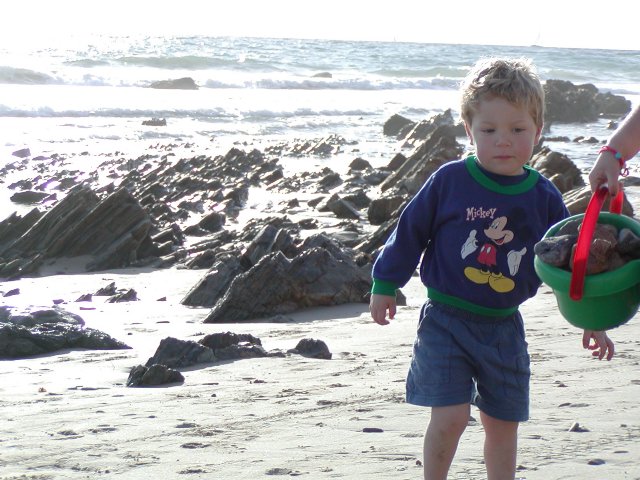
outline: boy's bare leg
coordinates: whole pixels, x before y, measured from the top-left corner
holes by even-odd
[[[457,448],[459,440],[469,421],[470,409],[469,403],[444,407],[432,407],[430,421],[424,439],[424,480],[445,480]]]
[[[515,476],[517,449],[517,435],[519,423],[501,420],[494,418],[482,412],[480,414],[485,433],[484,456],[488,480],[513,480]]]

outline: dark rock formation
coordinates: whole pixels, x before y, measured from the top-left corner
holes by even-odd
[[[262,343],[260,339],[250,334],[236,334],[232,332],[222,332],[207,335],[200,340],[201,344],[215,351],[227,348],[234,345],[238,345],[242,343],[247,344],[262,346]]]
[[[285,357],[284,353],[278,350],[267,352],[263,347],[260,339],[250,334],[238,334],[231,332],[223,332],[206,335],[199,342],[180,340],[172,337],[168,337],[162,340],[153,357],[149,358],[146,365],[137,365],[130,370],[127,386],[131,387],[140,386],[153,386],[184,381],[184,376],[175,369],[190,367],[201,364],[208,364],[213,362],[266,357]],[[332,355],[324,341],[306,338],[300,341],[295,348],[286,352],[298,354],[312,358],[331,359]]]
[[[148,367],[141,365],[132,368],[126,383],[127,387],[150,386],[156,386],[160,385],[184,382],[184,376],[177,370],[169,368],[164,365],[155,364]]]
[[[442,165],[452,160],[459,158],[464,148],[456,140],[454,127],[449,124],[440,125],[440,121],[432,120],[433,129],[424,142],[419,145],[411,156],[380,185],[380,189],[384,192],[388,191],[392,194],[399,194],[414,195],[422,186],[428,177]]]
[[[15,203],[31,205],[39,203],[51,196],[49,193],[35,191],[29,190],[17,192],[10,197],[11,201]]]
[[[337,195],[333,195],[330,199],[318,206],[318,211],[331,211],[337,218],[358,220],[360,217],[358,210],[352,203],[345,199],[341,198]]]
[[[292,353],[299,354],[306,357],[313,358],[330,360],[332,358],[332,354],[324,341],[316,339],[306,338],[300,340],[294,349],[289,350],[288,353]]]
[[[402,131],[406,129],[407,125],[413,127],[415,124],[415,122],[403,116],[398,114],[394,114],[386,121],[383,127],[383,134],[387,136],[393,136],[398,137]]]
[[[189,306],[197,306],[212,307],[222,297],[233,280],[237,275],[245,271],[242,266],[239,259],[235,256],[229,255],[216,261],[207,273],[196,283],[182,300],[181,304]]]
[[[359,157],[355,159],[349,164],[350,171],[359,171],[366,170],[371,168],[371,164],[366,160]]]
[[[23,148],[12,152],[13,157],[14,156],[20,158],[27,158],[31,156],[31,153],[29,148]]]
[[[398,195],[394,196],[388,196],[372,200],[368,210],[367,216],[371,225],[380,225],[391,219],[396,219],[398,218],[394,215],[399,208],[404,206],[408,201],[406,196]]]
[[[573,215],[579,214],[585,212],[588,204],[592,196],[591,190],[589,186],[578,188],[576,188],[565,193],[563,196],[564,201],[569,211]],[[633,216],[634,214],[633,207],[625,196],[623,203],[622,214],[629,216]],[[611,198],[607,197],[602,207],[602,211],[609,211]]]
[[[41,310],[33,309],[22,312],[14,312],[8,307],[0,307],[0,359],[29,357],[69,349],[90,349],[99,350],[126,349],[130,347],[104,333],[94,329],[84,327],[84,322],[82,318],[76,315],[57,308]]]
[[[548,179],[551,180],[561,193],[567,192],[576,188],[583,187],[585,183],[581,172],[578,168],[566,155],[553,151],[547,147],[543,147],[540,152],[534,155],[529,163],[531,167],[535,169]]]
[[[183,77],[183,78],[167,80],[158,81],[151,83],[150,88],[161,89],[172,89],[195,90],[199,88],[193,79],[189,77]]]
[[[206,306],[211,307],[222,297],[233,280],[238,275],[245,272],[258,263],[261,258],[276,251],[282,252],[289,257],[295,256],[299,250],[289,232],[288,226],[283,218],[271,220],[257,232],[253,233],[253,225],[249,224],[245,229],[250,240],[246,247],[240,252],[221,252],[217,254],[212,251],[207,255],[211,258],[209,271],[202,278],[187,294],[180,303],[191,306]],[[189,266],[198,259],[193,259]],[[201,263],[206,263],[203,259]],[[245,240],[244,236],[241,240]]]
[[[119,189],[101,201],[89,188],[77,187],[45,214],[39,217],[27,231],[18,236],[6,222],[0,223],[0,229],[7,228],[9,241],[0,246],[0,257],[5,261],[0,264],[0,277],[10,277],[35,271],[45,259],[89,255],[90,259],[85,267],[90,271],[111,268],[119,268],[128,266],[140,256],[140,250],[149,238],[151,223],[149,216],[130,193],[124,189]],[[14,222],[13,227],[22,230],[20,222]]]
[[[97,290],[93,295],[96,296],[111,296],[115,295],[117,291],[116,287],[115,282],[111,282],[111,283]]]
[[[223,227],[226,221],[226,216],[221,212],[211,212],[203,217],[198,224],[199,227],[209,232],[215,232],[220,231]]]
[[[324,238],[316,237],[306,241],[306,245],[301,248],[302,252],[291,260],[279,251],[264,257],[251,269],[239,275],[232,281],[223,297],[218,300],[204,322],[211,323],[244,321],[288,313],[305,308],[363,302],[370,287],[370,273],[356,265],[351,256],[347,255],[331,241]]]
[[[191,261],[190,268],[209,268],[215,257],[232,249],[237,242],[233,235],[223,229],[227,218],[234,218],[246,203],[250,186],[256,185],[279,169],[275,161],[268,161],[261,152],[254,150],[248,153],[238,149],[232,149],[225,155],[210,157],[202,155],[177,161],[166,157],[150,163],[150,155],[142,156],[123,165],[121,161],[114,162],[113,169],[128,171],[120,180],[118,190],[112,183],[93,191],[89,186],[92,181],[73,187],[73,181],[66,188],[70,188],[65,197],[44,213],[34,209],[22,218],[15,213],[0,223],[0,278],[12,279],[37,271],[44,261],[54,258],[87,255],[87,270],[97,270],[130,266],[149,266],[166,267],[182,261]],[[188,249],[180,248],[186,239],[178,224],[189,218],[192,212],[203,214],[208,211],[193,227],[199,235],[208,236],[207,240]],[[38,179],[22,181],[11,187],[24,189],[54,181],[60,186],[66,184],[59,174],[44,182]],[[112,163],[108,161],[100,166],[102,170],[110,168]]]
[[[134,301],[138,301],[137,293],[134,289],[130,289],[123,292],[114,294],[112,297],[107,300],[107,303],[118,303]]]
[[[451,132],[455,138],[457,135],[458,131],[455,125],[451,109],[448,109],[441,114],[434,115],[428,119],[419,122],[413,125],[411,129],[405,132],[402,132],[404,141],[403,148],[413,148],[421,144],[430,137],[432,133],[436,131],[440,127],[446,126],[451,127]]]
[[[210,363],[216,360],[213,350],[197,342],[191,340],[189,341],[181,340],[171,337],[167,337],[161,341],[154,355],[146,362],[145,366],[149,367],[155,364],[160,364],[172,368],[183,368],[204,363]]]
[[[291,150],[291,154],[298,156],[307,155],[311,155],[326,156],[336,154],[341,152],[343,147],[344,146],[349,144],[349,142],[339,135],[333,134],[318,140],[305,141],[294,146]]]
[[[607,93],[603,94],[592,84],[575,85],[568,81],[558,80],[547,80],[544,86],[545,94],[545,120],[545,124],[558,123],[587,122],[593,122],[601,116],[623,116],[630,112],[632,103],[623,97]]]
[[[141,125],[148,126],[165,126],[168,124],[167,123],[166,119],[162,118],[163,119],[157,118],[153,118],[149,120],[144,120]]]
[[[261,345],[249,344],[234,344],[222,349],[215,350],[216,357],[220,360],[233,360],[265,357],[269,355],[265,349]]]
[[[206,229],[217,228],[216,224],[223,224],[228,217],[235,217],[245,204],[249,187],[258,184],[279,168],[275,162],[269,161],[259,150],[253,150],[248,153],[234,147],[225,154],[212,157],[200,155],[175,161],[165,158],[155,163],[130,171],[122,178],[121,185],[138,198],[151,217],[155,226],[161,230],[182,221],[189,217],[189,211],[213,212],[213,207],[220,214],[217,219],[212,218],[203,224]],[[195,198],[201,199],[199,206],[189,201]],[[168,204],[182,204],[181,208],[177,210]]]

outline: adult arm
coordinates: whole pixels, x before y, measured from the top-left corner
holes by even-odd
[[[628,160],[637,154],[640,149],[640,105],[638,105],[624,120],[609,139],[607,145],[619,153],[624,160]],[[606,184],[611,195],[614,196],[618,193],[619,184],[618,179],[620,172],[620,165],[612,151],[603,151],[599,153],[595,163],[589,175],[589,180],[592,192],[602,185]]]

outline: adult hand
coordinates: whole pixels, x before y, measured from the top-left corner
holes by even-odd
[[[594,192],[602,185],[606,185],[612,198],[617,195],[620,185],[618,178],[620,174],[620,164],[610,152],[603,152],[598,155],[596,162],[588,176],[590,185],[592,192]]]

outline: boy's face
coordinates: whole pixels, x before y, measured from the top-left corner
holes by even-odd
[[[533,118],[525,108],[517,106],[500,97],[489,97],[479,102],[473,116],[471,125],[465,124],[467,134],[476,148],[476,155],[481,166],[492,173],[512,176],[524,173],[523,167],[530,159],[534,147],[540,139],[541,129],[535,123]]]

